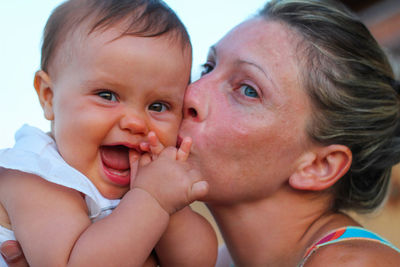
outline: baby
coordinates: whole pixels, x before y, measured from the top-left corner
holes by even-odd
[[[191,59],[191,44],[185,28],[174,12],[161,1],[151,0],[68,0],[53,11],[46,25],[43,39],[41,69],[35,76],[34,85],[47,120],[51,121],[51,133],[47,134],[26,124],[16,134],[16,143],[13,148],[0,151],[0,241],[18,238],[30,266],[62,266],[66,265],[109,266],[214,266],[217,252],[217,244],[214,231],[205,219],[190,210],[188,204],[205,196],[209,186],[186,163],[191,144],[190,138],[184,138],[179,148],[175,148],[182,115],[183,96],[190,79]]]

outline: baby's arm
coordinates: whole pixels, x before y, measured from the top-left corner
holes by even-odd
[[[200,267],[215,266],[217,255],[217,241],[215,232],[212,227],[206,219],[192,210],[189,206],[171,215],[167,229],[158,243],[156,247],[157,256],[160,262],[161,266],[181,266]],[[189,156],[191,144],[191,138],[185,138],[180,146],[177,160],[184,162]],[[149,134],[150,149],[156,157],[163,149],[162,145],[154,134]]]
[[[9,267],[27,267],[29,266],[24,254],[20,246],[18,241],[12,240],[7,240],[2,243],[0,247],[0,251],[5,261]],[[156,257],[152,254],[147,259],[143,266],[141,267],[157,267],[158,265]]]
[[[156,247],[156,250],[161,266],[184,266],[197,267],[215,266],[217,255],[217,242],[214,230],[205,218],[190,209],[190,207],[187,207],[171,216],[168,227]]]
[[[141,266],[148,256],[167,226],[169,219],[169,214],[146,192],[133,190],[128,192],[120,204],[111,215],[92,224],[88,217],[85,201],[79,193],[70,189],[50,183],[38,177],[24,173],[7,170],[6,177],[0,177],[0,199],[8,214],[17,239],[20,243],[30,266],[58,266],[75,265],[98,266],[121,266],[125,264],[132,266]]]
[[[192,179],[184,166],[175,160],[177,152],[175,148],[166,150],[159,158],[144,169],[136,178],[137,186],[128,192],[111,215],[92,224],[89,220],[85,202],[81,194],[74,190],[53,184],[33,175],[14,171],[5,171],[0,178],[0,202],[6,208],[16,235],[30,264],[34,266],[58,266],[71,265],[98,266],[142,266],[168,225],[169,215],[187,205],[204,193],[200,182],[200,190],[196,191],[196,183],[199,179]],[[167,193],[154,188],[155,184],[170,188]],[[168,167],[168,172],[164,171]]]

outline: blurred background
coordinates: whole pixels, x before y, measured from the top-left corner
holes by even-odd
[[[0,107],[0,149],[12,146],[14,142],[14,132],[24,123],[28,123],[45,131],[49,131],[49,123],[44,118],[32,84],[35,71],[39,69],[41,37],[43,28],[48,17],[53,9],[63,1],[59,0],[27,0],[9,1],[1,0],[0,5],[0,31],[2,35],[0,43],[0,91],[3,98]],[[204,63],[209,47],[219,40],[228,30],[253,14],[262,7],[266,0],[232,0],[228,1],[218,0],[165,0],[177,13],[187,27],[193,44],[193,67],[192,74],[193,80],[199,79],[200,65]],[[380,43],[386,50],[397,74],[397,79],[400,79],[400,0],[341,0],[351,9],[360,16]],[[385,206],[374,214],[361,216],[353,215],[368,228],[375,231],[395,244],[400,248],[400,166],[396,166],[393,170],[393,177],[389,196]],[[215,227],[213,219],[202,203],[194,203],[193,208],[208,218]],[[219,242],[224,242],[219,234]]]

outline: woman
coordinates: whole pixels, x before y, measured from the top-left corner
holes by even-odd
[[[400,160],[400,114],[399,83],[395,81],[389,64],[383,52],[363,24],[338,3],[328,0],[273,0],[255,17],[240,24],[211,48],[201,79],[189,86],[185,99],[185,118],[181,127],[181,135],[193,137],[193,147],[189,162],[203,174],[210,186],[210,192],[205,201],[217,222],[226,243],[226,248],[221,249],[217,265],[222,266],[366,266],[400,266],[400,251],[373,234],[358,228],[359,224],[342,211],[349,210],[368,212],[379,206],[385,198],[392,165]],[[324,240],[333,240],[330,244]]]

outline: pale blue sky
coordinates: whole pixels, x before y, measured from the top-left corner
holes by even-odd
[[[27,123],[48,131],[50,123],[43,118],[42,111],[32,84],[34,72],[38,69],[40,60],[40,49],[42,30],[49,15],[54,8],[63,1],[59,0],[0,0],[0,31],[1,35],[0,46],[0,92],[3,97],[0,106],[0,148],[11,147],[14,142],[14,133],[22,124]],[[193,47],[193,74],[194,78],[198,77],[199,67],[206,58],[208,47],[218,41],[228,30],[254,13],[263,6],[266,0],[179,0],[166,0],[165,2],[171,6],[186,25],[191,36]]]

